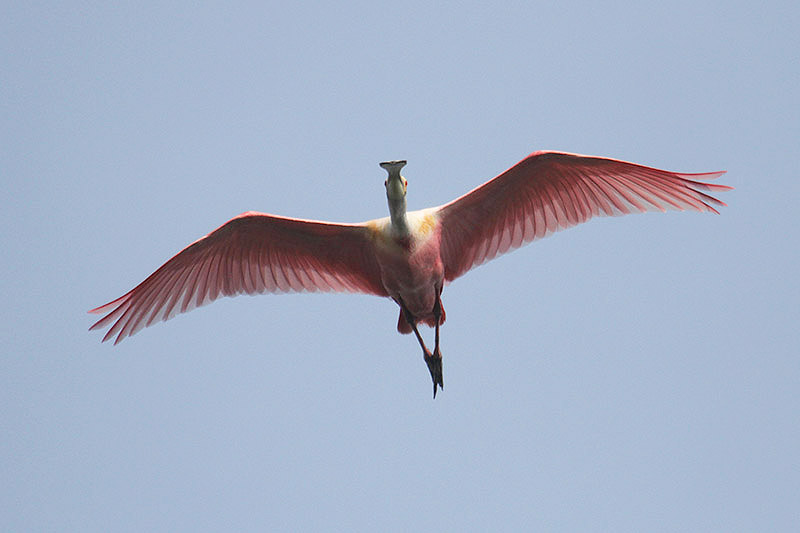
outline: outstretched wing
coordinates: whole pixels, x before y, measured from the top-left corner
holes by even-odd
[[[613,159],[558,152],[535,152],[500,175],[454,201],[436,208],[441,230],[441,254],[445,267],[445,278],[450,281],[462,275],[472,268],[524,244],[586,221],[595,216],[613,216],[652,210],[688,210],[717,212],[714,206],[726,205],[705,192],[724,192],[732,187],[698,181],[714,179],[725,173],[680,174]]]
[[[111,326],[102,341],[108,340],[116,334],[115,344],[145,327],[211,302],[220,297],[269,292],[334,291],[367,293],[382,296],[388,295],[382,284],[369,229],[361,224],[339,224],[288,218],[248,211],[236,217],[209,234],[186,247],[133,289],[118,299],[90,311],[106,315],[90,327],[90,331]]]

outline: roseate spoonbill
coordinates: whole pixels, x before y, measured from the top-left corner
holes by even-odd
[[[534,240],[601,215],[620,215],[651,210],[692,210],[718,213],[714,207],[726,204],[705,193],[726,191],[732,187],[700,181],[715,179],[725,172],[682,174],[612,159],[567,153],[542,151],[533,153],[498,176],[453,201],[438,207],[406,212],[407,180],[400,174],[406,160],[379,163],[388,173],[385,186],[390,216],[358,224],[345,224],[289,218],[256,212],[245,212],[183,249],[133,289],[117,299],[89,312],[106,315],[90,327],[90,331],[110,326],[102,341],[115,337],[115,344],[146,327],[224,296],[270,292],[328,291],[357,292],[392,298],[399,306],[398,332],[415,334],[432,378],[434,399],[443,382],[439,330],[446,319],[440,296],[444,285],[484,262]],[[420,322],[435,328],[434,352],[429,351],[417,327]]]

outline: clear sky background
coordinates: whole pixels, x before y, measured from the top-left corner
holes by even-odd
[[[291,3],[153,5],[8,2],[0,14],[0,179],[2,183],[0,350],[0,530],[163,531],[196,530],[475,530],[504,529],[644,531],[793,530],[800,528],[800,362],[798,259],[800,110],[800,8],[796,2],[690,2],[575,3],[348,2],[304,8]],[[387,216],[381,160],[406,158],[410,209],[442,204],[489,179],[538,148],[617,157],[678,172],[729,171],[719,182],[733,186],[720,216],[675,212],[593,220],[486,264],[445,288],[444,392],[432,401],[430,378],[414,337],[396,334],[397,306],[389,300],[357,295],[280,295],[226,299],[146,330],[116,347],[101,343],[87,310],[122,295],[191,241],[245,210],[347,222]]]

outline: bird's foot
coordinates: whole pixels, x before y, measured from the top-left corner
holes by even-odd
[[[433,381],[433,398],[435,399],[437,391],[437,387],[443,390],[442,358],[441,351],[437,348],[433,354],[426,351],[424,355],[424,359],[427,365]]]

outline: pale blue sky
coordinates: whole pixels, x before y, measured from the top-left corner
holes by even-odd
[[[800,526],[800,291],[797,283],[800,119],[800,8],[797,3],[692,2],[674,3],[340,3],[305,8],[283,3],[151,5],[7,3],[0,11],[0,172],[3,194],[0,270],[6,302],[0,311],[0,530],[162,531],[199,530],[595,530],[624,531],[797,530]],[[594,220],[484,265],[446,288],[443,339],[445,390],[435,401],[416,340],[396,333],[397,307],[389,300],[353,295],[292,295],[230,298],[146,330],[116,347],[100,343],[85,312],[126,292],[182,247],[244,210],[353,222],[387,215],[380,160],[406,158],[410,209],[441,204],[478,185],[539,148],[615,157],[682,172],[729,170],[720,182],[734,186],[721,216],[675,213]]]

